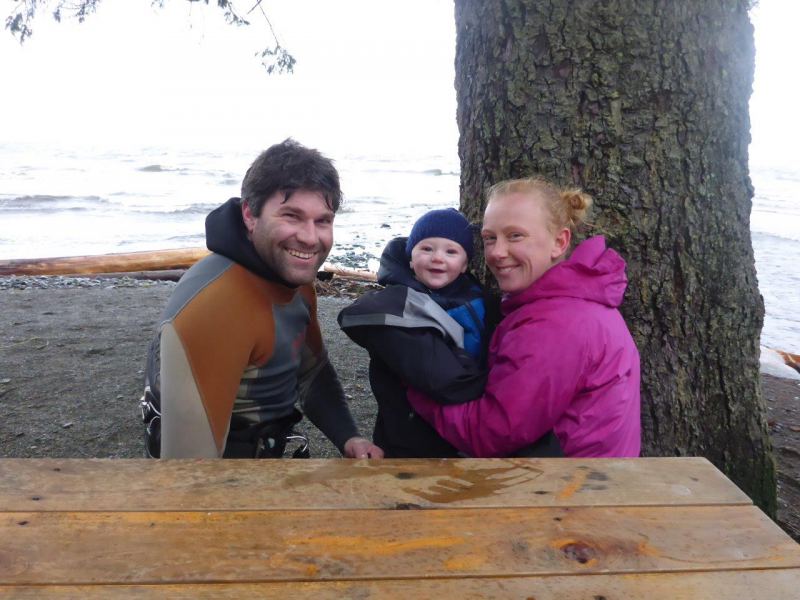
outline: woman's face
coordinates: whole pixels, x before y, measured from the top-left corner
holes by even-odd
[[[554,234],[548,229],[548,216],[543,203],[536,193],[519,192],[493,197],[485,210],[482,233],[486,262],[503,292],[513,294],[525,290],[551,267],[564,258],[571,236],[570,230],[565,228]]]

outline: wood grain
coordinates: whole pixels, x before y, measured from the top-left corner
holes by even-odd
[[[82,511],[291,510],[510,507],[749,505],[750,499],[703,458],[647,458],[630,460],[598,459],[486,459],[375,461],[318,460],[272,461],[61,459],[0,459],[0,511]]]
[[[84,586],[0,586],[0,598],[27,600],[58,600],[71,599],[100,600],[142,600],[167,598],[177,600],[241,600],[251,598],[312,598],[316,600],[339,600],[343,598],[376,599],[443,598],[458,598],[462,600],[493,599],[548,600],[713,600],[756,598],[775,600],[797,600],[800,584],[800,568],[750,571],[721,571],[702,573],[661,573],[657,574],[560,576],[546,577],[479,578],[436,580],[398,580],[319,582],[290,582],[223,584]]]
[[[251,582],[299,580],[404,579],[646,573],[658,572],[800,568],[800,547],[754,506],[653,507],[615,508],[516,508],[408,511],[384,510],[318,511],[179,512],[0,513],[0,584],[73,584]]]

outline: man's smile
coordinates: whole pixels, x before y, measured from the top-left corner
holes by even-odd
[[[316,252],[306,252],[289,248],[285,250],[292,256],[301,259],[308,260],[315,256]]]

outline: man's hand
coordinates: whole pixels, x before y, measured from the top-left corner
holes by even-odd
[[[383,450],[365,438],[359,437],[352,437],[345,442],[344,447],[344,456],[347,458],[365,458],[382,459],[384,456]]]

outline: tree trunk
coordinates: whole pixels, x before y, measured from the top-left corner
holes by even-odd
[[[457,49],[456,64],[462,208],[473,221],[481,220],[486,186],[507,178],[540,174],[562,183],[579,185],[596,198],[593,233],[602,233],[628,262],[629,285],[623,311],[642,355],[642,417],[644,454],[652,455],[704,455],[725,472],[771,516],[776,504],[775,468],[759,384],[759,340],[764,308],[758,291],[749,229],[752,189],[748,173],[749,103],[754,65],[754,47],[747,0],[662,1],[658,0],[456,0]]]

